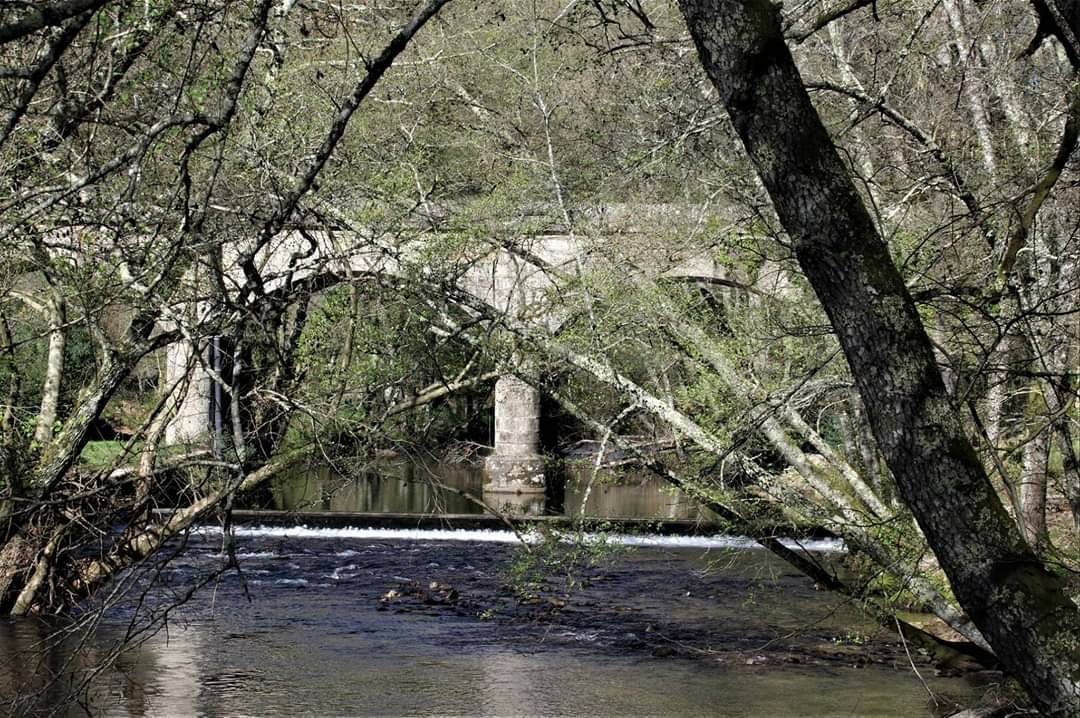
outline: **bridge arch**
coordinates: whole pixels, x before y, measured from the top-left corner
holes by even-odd
[[[292,230],[275,237],[254,255],[262,292],[270,294],[294,283],[320,277],[353,278],[364,276],[403,278],[425,272],[425,249],[440,236],[428,233],[394,246],[357,233],[316,230]],[[465,269],[459,275],[457,289],[499,313],[516,314],[542,304],[546,293],[555,288],[557,275],[573,273],[587,257],[585,246],[596,238],[559,234],[542,234],[522,239],[522,249],[493,246],[485,253],[458,260]],[[507,371],[496,380],[494,392],[495,419],[494,448],[485,465],[487,494],[527,497],[542,496],[545,490],[543,462],[539,447],[540,393],[532,384]],[[164,435],[168,444],[207,443],[213,427],[211,410],[216,396],[208,345],[196,346],[181,341],[167,349],[167,373],[170,386],[186,372],[188,376],[186,391]],[[672,261],[669,256],[665,269],[647,279],[729,280],[729,272],[704,252]],[[239,264],[246,248],[235,245],[226,261],[225,278],[237,293],[249,282]],[[553,331],[566,319],[557,312],[549,312],[543,319]]]

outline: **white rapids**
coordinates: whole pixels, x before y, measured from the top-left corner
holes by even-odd
[[[286,527],[276,526],[238,526],[233,528],[234,535],[242,537],[272,537],[294,539],[345,539],[419,541],[460,541],[482,543],[513,543],[521,541],[536,542],[541,538],[539,533],[529,530],[516,534],[508,530],[422,529],[364,528],[324,528],[299,525]],[[761,545],[751,538],[739,536],[674,536],[586,533],[584,539],[627,546],[720,549],[761,549]],[[823,553],[845,552],[846,548],[841,539],[780,539],[787,548]],[[205,526],[196,530],[200,533],[212,535],[221,533],[221,527]]]

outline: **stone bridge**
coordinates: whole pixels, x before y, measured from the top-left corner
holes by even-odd
[[[456,262],[457,289],[503,313],[530,312],[554,329],[564,320],[545,298],[557,287],[557,277],[603,263],[641,273],[644,280],[665,277],[725,282],[729,273],[706,252],[685,248],[663,237],[672,235],[672,225],[685,219],[686,211],[662,207],[605,210],[602,223],[592,222],[592,231],[580,234],[538,233],[499,243],[491,242],[487,248],[468,257],[432,256],[431,248],[450,243],[436,233],[421,233],[406,242],[390,243],[352,233],[317,231],[292,231],[279,235],[257,254],[257,266],[266,292],[272,292],[291,282],[322,273],[346,279],[367,276],[399,277],[425,272],[429,262]],[[542,458],[539,451],[540,395],[534,387],[508,372],[497,379],[494,391],[495,421],[494,449],[485,464],[486,494],[542,497],[545,489]],[[170,386],[186,373],[189,377],[186,394],[166,431],[166,444],[206,443],[214,429],[212,411],[216,394],[220,403],[221,390],[211,378],[213,347],[183,342],[172,345],[167,352],[167,379]],[[227,281],[240,288],[244,278],[233,257],[233,266],[226,270]],[[194,351],[201,354],[199,361],[192,362]],[[632,261],[624,251],[632,247]]]

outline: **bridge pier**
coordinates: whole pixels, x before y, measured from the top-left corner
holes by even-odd
[[[195,362],[192,367],[192,346],[186,342],[178,342],[166,347],[166,386],[172,386],[190,371],[187,387],[178,407],[176,414],[166,426],[164,439],[166,445],[190,444],[206,444],[210,441],[211,421],[212,381],[202,362]]]
[[[484,491],[485,499],[496,504],[495,508],[502,508],[508,503],[512,509],[525,513],[537,513],[543,510],[545,487],[543,459],[539,451],[540,394],[533,386],[512,374],[498,378],[495,389],[495,434],[494,451],[486,460],[484,468],[485,480]]]

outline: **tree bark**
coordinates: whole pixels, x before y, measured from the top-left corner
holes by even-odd
[[[53,0],[52,2],[26,3],[27,8],[22,12],[15,11],[3,17],[3,21],[0,25],[0,44],[8,43],[47,27],[59,25],[68,19],[84,12],[97,10],[106,4],[108,0]]]
[[[1080,714],[1080,617],[1062,579],[1051,573],[1028,547],[999,500],[947,394],[929,340],[910,295],[810,99],[782,35],[777,9],[767,0],[679,0],[702,61],[793,242],[799,262],[822,303],[837,334],[866,407],[875,437],[897,482],[899,494],[911,508],[950,581],[960,603],[977,624],[1006,668],[1021,681],[1033,702],[1048,716]]]
[[[1052,432],[1051,427],[1047,427],[1024,445],[1020,488],[1021,504],[1022,508],[1020,525],[1023,533],[1030,546],[1042,555],[1049,546],[1049,537],[1046,516],[1047,494],[1047,478]]]
[[[1039,24],[1036,37],[1032,44],[1032,48],[1036,47],[1043,36],[1054,35],[1061,42],[1070,61],[1075,68],[1080,68],[1080,0],[1031,0],[1039,16]]]
[[[968,37],[960,6],[955,0],[943,0],[943,5],[954,33],[955,46],[966,80],[963,84],[963,89],[967,99],[971,115],[971,122],[981,151],[983,167],[986,173],[987,181],[992,185],[996,183],[997,175],[997,162],[988,113],[984,104],[984,100],[974,79],[966,77],[975,63],[969,63],[969,57],[975,49]]]
[[[53,295],[48,305],[48,317],[50,332],[45,376],[39,413],[34,430],[34,439],[43,448],[52,441],[58,408],[60,391],[64,369],[64,352],[66,337],[65,325],[66,321],[65,299],[58,289],[51,287]]]

